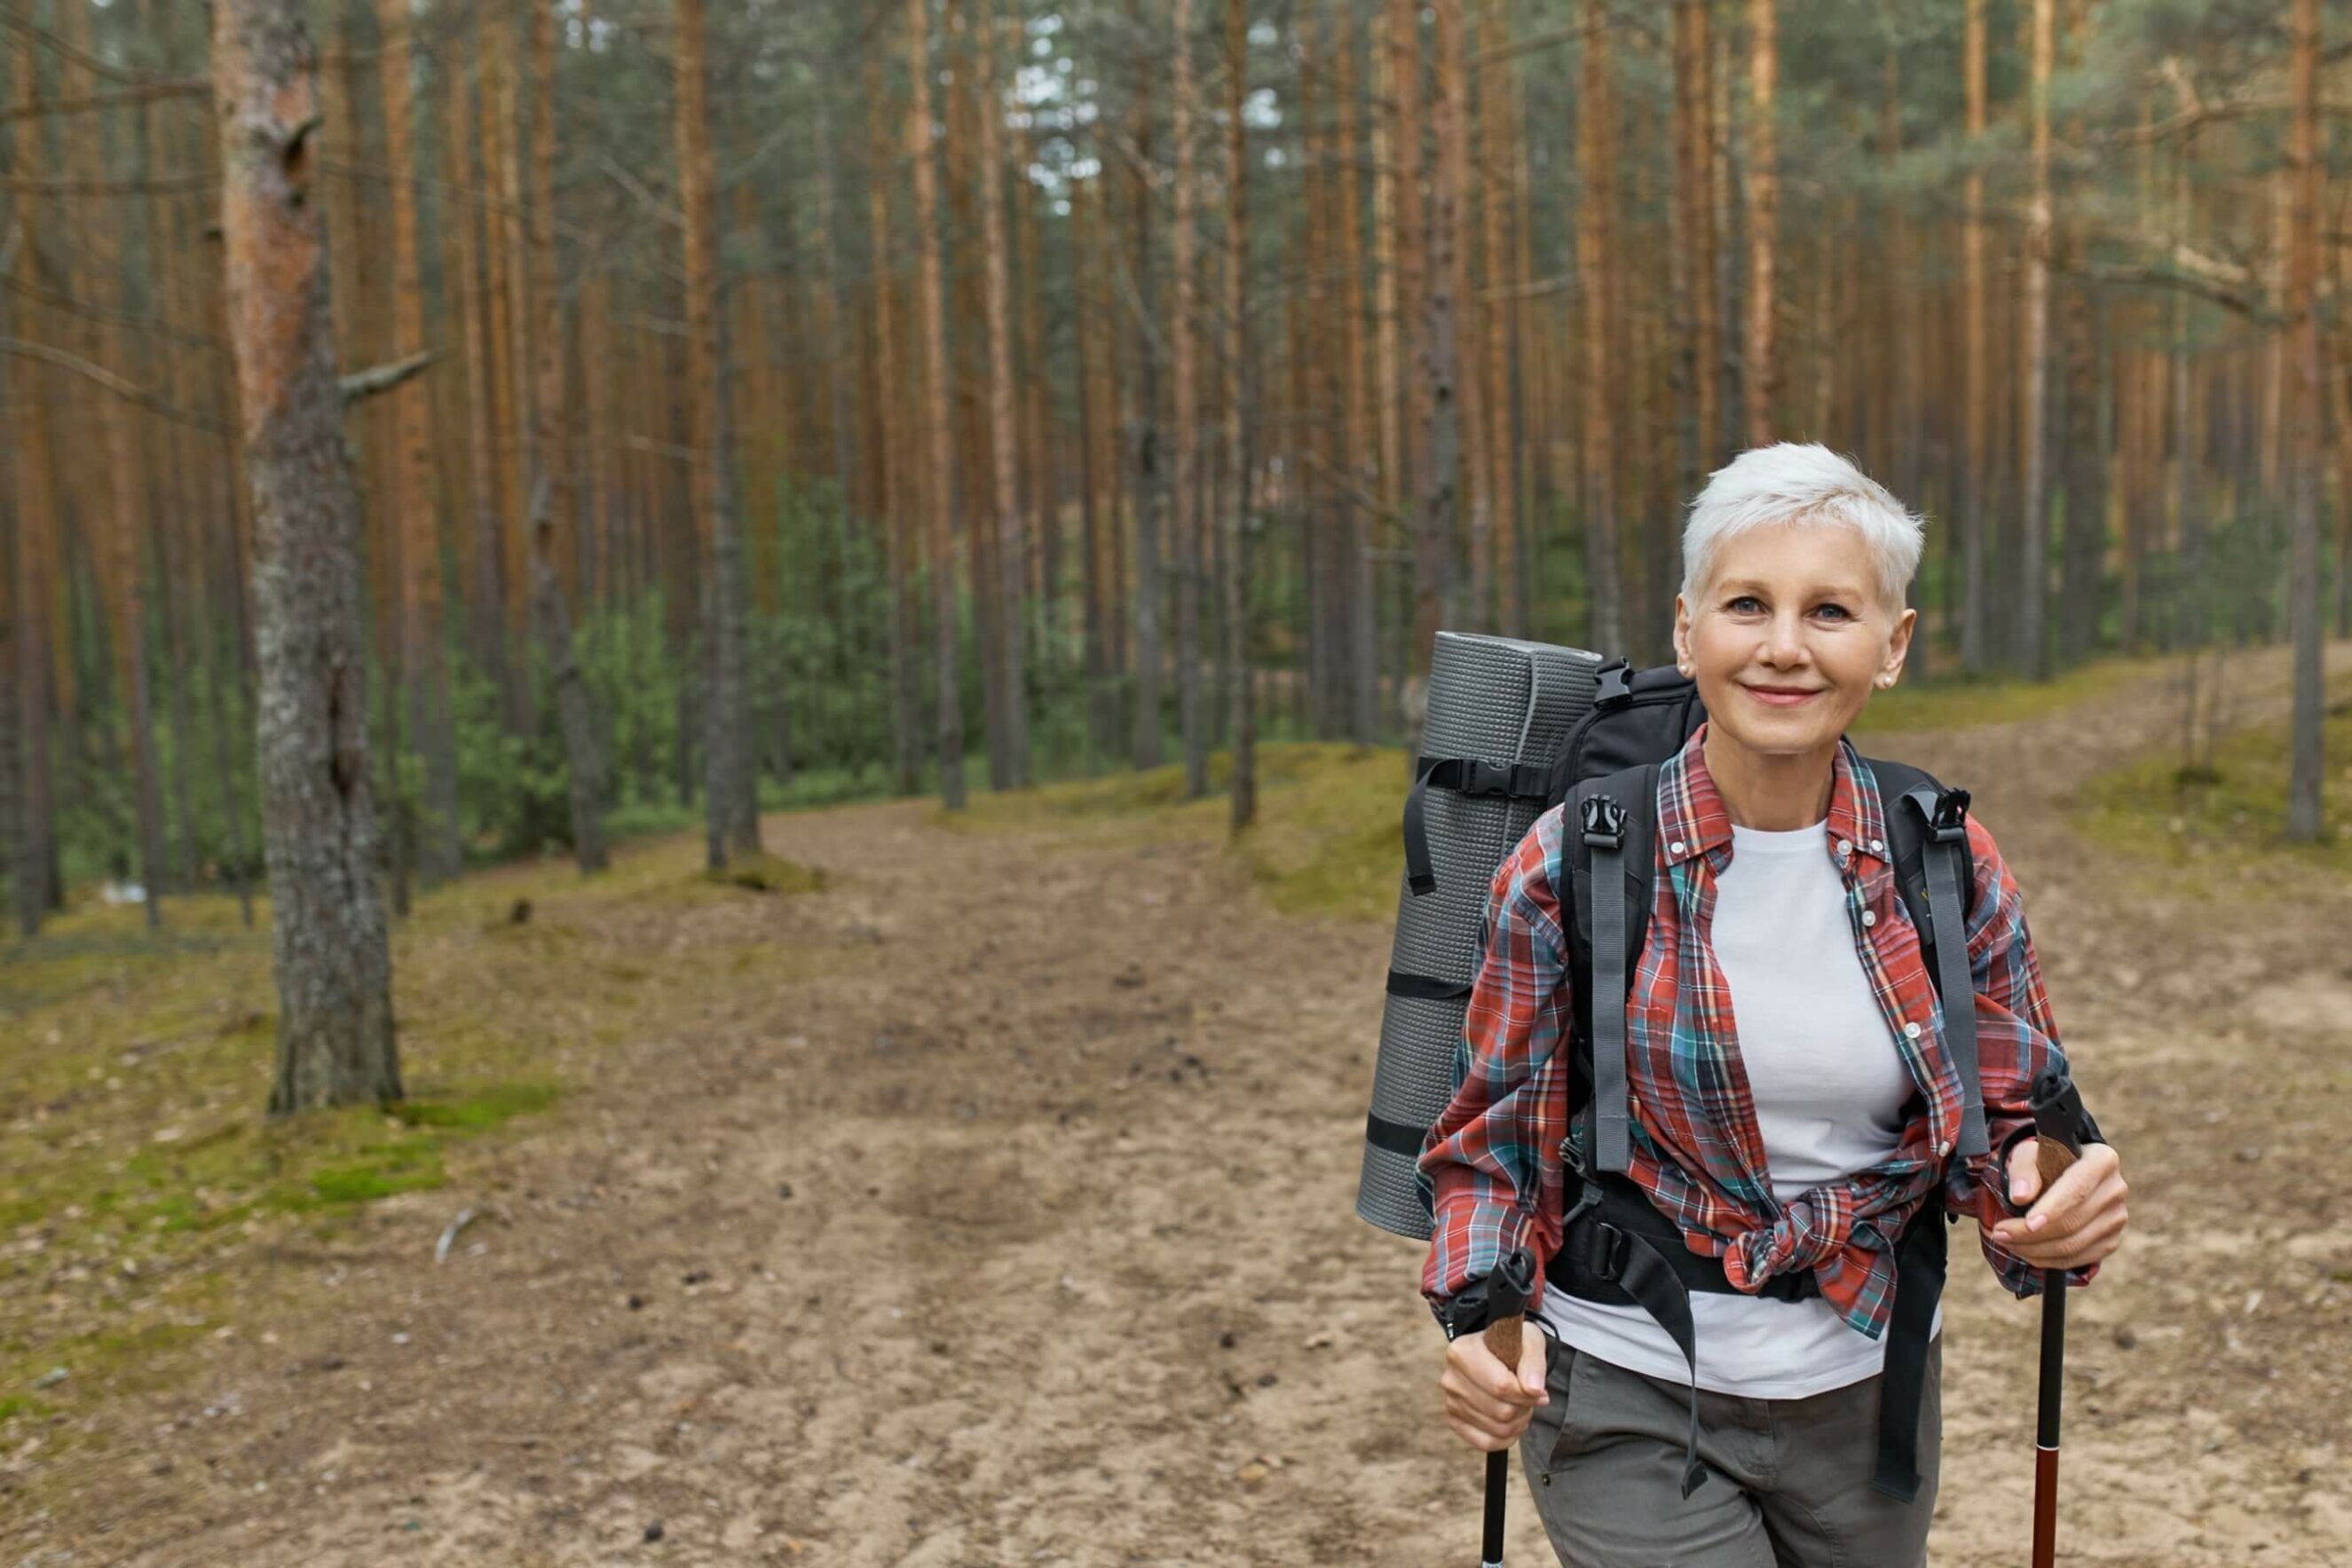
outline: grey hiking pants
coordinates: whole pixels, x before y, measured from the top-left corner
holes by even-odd
[[[1921,1398],[1918,1496],[1907,1506],[1871,1490],[1878,1432],[1878,1377],[1804,1398],[1767,1401],[1700,1391],[1699,1457],[1709,1477],[1686,1500],[1679,1493],[1688,1422],[1688,1385],[1633,1373],[1552,1340],[1548,1346],[1549,1404],[1537,1408],[1520,1443],[1521,1466],[1544,1528],[1564,1568],[1925,1568],[1927,1539],[1936,1498],[1939,1454],[1941,1336],[1931,1342]]]

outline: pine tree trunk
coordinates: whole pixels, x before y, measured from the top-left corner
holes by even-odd
[[[951,518],[954,496],[935,155],[932,141],[926,0],[905,0],[911,88],[906,134],[913,166],[914,224],[919,244],[919,323],[923,361],[920,426],[925,440],[935,646],[937,722],[942,802],[948,810],[962,810],[966,801],[961,694],[957,665],[957,592],[959,570]]]
[[[1585,32],[1580,81],[1578,144],[1580,198],[1575,228],[1579,274],[1585,283],[1581,303],[1585,357],[1582,442],[1587,634],[1591,650],[1610,655],[1627,654],[1615,476],[1617,449],[1612,412],[1624,392],[1612,378],[1611,339],[1616,308],[1613,245],[1614,165],[1612,99],[1608,65],[1605,0],[1584,0]]]
[[[887,627],[894,789],[909,796],[920,789],[917,678],[915,573],[911,555],[910,519],[915,512],[907,466],[914,460],[899,420],[903,398],[898,378],[899,326],[893,314],[889,188],[878,172],[868,182],[868,208],[877,380],[882,384],[875,402]],[[867,148],[877,163],[888,154],[878,49],[868,53],[865,75]]]
[[[1507,629],[1513,620],[1508,597],[1516,577],[1511,558],[1517,525],[1512,382],[1511,302],[1507,295],[1512,268],[1508,208],[1512,191],[1508,69],[1498,69],[1483,78],[1479,97],[1482,124],[1477,184],[1481,192],[1485,295],[1478,311],[1484,325],[1482,363],[1486,380],[1480,402],[1493,597],[1480,611],[1489,626]],[[1480,38],[1484,49],[1502,48],[1508,41],[1507,0],[1486,0]]]
[[[1224,444],[1228,471],[1225,548],[1222,556],[1221,621],[1227,665],[1233,670],[1234,706],[1230,779],[1230,828],[1238,834],[1255,820],[1255,685],[1250,677],[1244,589],[1248,574],[1246,518],[1250,508],[1250,465],[1244,413],[1247,390],[1244,323],[1247,261],[1245,125],[1243,113],[1247,71],[1246,0],[1224,0],[1223,43],[1226,85],[1224,157]]]
[[[716,277],[718,230],[707,109],[703,0],[676,0],[677,134],[681,207],[685,220],[685,260],[695,504],[703,537],[703,631],[707,644],[703,701],[707,863],[718,870],[732,852],[760,852],[743,552],[737,515],[729,387],[719,329]]]
[[[1133,479],[1130,498],[1135,526],[1135,575],[1132,611],[1133,766],[1139,770],[1158,768],[1161,759],[1161,684],[1163,657],[1160,616],[1166,489],[1161,475],[1158,353],[1140,325],[1131,332],[1135,371],[1128,434]],[[1129,183],[1134,228],[1133,257],[1129,272],[1142,317],[1154,314],[1152,192],[1143,170],[1153,158],[1149,77],[1138,80],[1129,137],[1139,167],[1130,168]],[[1138,0],[1129,0],[1128,15],[1131,31],[1138,39],[1148,36]]]
[[[1433,0],[1436,57],[1432,118],[1438,150],[1431,186],[1423,328],[1416,355],[1418,379],[1424,387],[1429,431],[1416,543],[1415,670],[1425,681],[1436,631],[1449,612],[1454,590],[1453,559],[1462,507],[1462,422],[1458,396],[1460,375],[1459,337],[1460,231],[1467,192],[1465,67],[1461,0]]]
[[[89,387],[81,390],[103,452],[105,495],[90,501],[83,526],[94,513],[93,560],[111,649],[118,714],[128,724],[136,841],[147,928],[157,929],[169,873],[164,862],[160,792],[146,657],[146,609],[137,538],[145,510],[135,408],[121,397]],[[68,208],[72,262],[81,269],[68,287],[93,308],[79,324],[85,359],[120,368],[134,382],[145,382],[143,345],[133,344],[120,324],[123,298],[121,235],[117,213],[77,213]],[[59,8],[60,32],[69,50],[61,76],[66,98],[85,98],[95,90],[94,74],[84,61],[90,57],[89,7],[71,4]],[[82,112],[66,119],[63,135],[68,174],[79,183],[103,185],[107,173],[96,115]]]
[[[394,425],[396,450],[387,478],[392,522],[401,538],[400,632],[408,724],[425,760],[425,824],[420,838],[420,869],[429,883],[455,875],[462,862],[454,728],[447,703],[448,683],[442,654],[440,553],[430,426],[430,385],[414,380],[384,394]],[[414,69],[410,0],[377,0],[376,10],[383,42],[380,61],[393,220],[391,359],[404,359],[425,349],[411,88]]]
[[[1428,329],[1428,204],[1425,200],[1420,0],[1387,0],[1389,79],[1385,99],[1391,117],[1390,145],[1394,164],[1396,300],[1402,348],[1398,382],[1401,391],[1394,416],[1401,423],[1399,471],[1391,496],[1397,505],[1423,493],[1430,433],[1427,376],[1421,368]],[[1415,669],[1428,654],[1428,637],[1416,635]],[[1414,598],[1441,589],[1415,581]]]
[[[402,1095],[392,1012],[388,943],[374,854],[375,821],[370,785],[355,496],[343,448],[341,402],[330,329],[324,245],[310,140],[317,133],[315,58],[293,0],[215,0],[212,62],[223,149],[222,214],[231,342],[236,358],[247,468],[254,498],[254,591],[262,687],[257,734],[278,1009],[271,1114]]]
[[[1207,793],[1207,729],[1202,682],[1201,609],[1203,556],[1200,502],[1197,365],[1196,185],[1193,139],[1197,108],[1192,54],[1192,0],[1174,0],[1170,44],[1173,82],[1171,135],[1174,168],[1171,252],[1174,286],[1173,319],[1171,325],[1173,413],[1171,538],[1177,570],[1177,684],[1186,799],[1198,799]]]
[[[2294,666],[2285,831],[2290,841],[2317,841],[2325,825],[2324,674],[2320,590],[2321,394],[2324,371],[2315,287],[2324,172],[2319,162],[2318,77],[2321,30],[2318,0],[2292,0],[2289,164],[2294,183],[2287,319],[2294,371],[2293,511],[2289,569],[2291,639]]]
[[[2053,49],[2055,0],[2032,0],[2030,130],[2031,181],[2024,214],[2020,352],[2022,372],[2018,438],[2021,458],[2022,491],[2021,500],[2014,658],[2021,672],[2037,680],[2050,673],[2045,625],[2047,595],[2047,397],[2049,375],[2049,297],[2053,221],[2049,99]]]
[[[50,743],[51,653],[63,641],[52,621],[59,520],[54,482],[51,403],[61,375],[27,363],[12,368],[10,392],[22,404],[10,420],[16,546],[5,569],[11,572],[15,609],[10,668],[1,673],[16,693],[16,806],[10,840],[10,879],[16,924],[23,936],[33,936],[60,890],[51,885],[55,859],[54,785]],[[45,341],[49,323],[34,298],[61,292],[41,237],[51,231],[48,203],[30,192],[11,198],[28,238],[19,250],[16,276],[26,287],[24,299],[0,293],[0,324],[16,336]],[[7,173],[34,172],[41,162],[39,119],[27,117],[12,127]],[[29,110],[41,99],[36,54],[20,40],[12,52],[12,98]]]
[[[569,607],[560,574],[559,529],[568,536],[578,528],[578,506],[560,420],[564,402],[564,340],[555,243],[556,0],[531,0],[528,61],[533,96],[530,157],[534,199],[529,213],[530,291],[536,312],[532,453],[535,465],[530,519],[531,619],[539,640],[565,751],[568,803],[574,859],[583,877],[606,869],[609,862],[601,826],[605,771],[587,685],[574,652]],[[757,848],[756,803],[752,804],[750,842],[736,847]]]
[[[996,576],[1005,772],[1000,787],[1017,788],[1028,782],[1030,762],[1026,716],[1024,630],[1025,526],[1018,507],[1018,408],[1015,394],[1001,124],[1003,109],[996,76],[998,47],[990,0],[977,0],[977,149],[989,371],[986,401],[996,540]]]
[[[468,644],[478,671],[503,697],[513,686],[502,620],[505,596],[498,455],[494,448],[493,336],[481,271],[480,214],[473,202],[452,200],[445,210],[444,225],[454,234],[454,277],[445,277],[445,296],[452,299],[453,329],[460,343],[470,416],[467,419],[467,490],[472,556],[467,609]],[[448,183],[455,187],[476,188],[474,89],[463,71],[452,68],[448,77],[448,122],[444,141]]]
[[[498,199],[487,209],[486,277],[491,302],[492,427],[505,526],[500,533],[500,635],[508,641],[507,720],[514,733],[528,734],[533,727],[534,701],[523,634],[528,628],[530,499],[524,451],[530,423],[530,322],[526,291],[527,245],[522,207],[520,99],[509,9],[494,8],[479,17],[483,59],[483,110],[480,123],[484,178]]]
[[[1778,70],[1777,0],[1748,0],[1750,36],[1750,119],[1748,145],[1748,290],[1744,376],[1747,402],[1747,444],[1753,448],[1774,441],[1774,406],[1780,386],[1775,332],[1778,196],[1775,104]]]

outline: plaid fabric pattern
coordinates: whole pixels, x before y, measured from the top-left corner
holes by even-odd
[[[1943,1044],[1943,1012],[1895,876],[1891,840],[1874,775],[1848,742],[1839,743],[1828,813],[1829,849],[1842,878],[1854,947],[1893,1040],[1919,1092],[1898,1145],[1881,1161],[1783,1205],[1772,1197],[1766,1153],[1739,1052],[1731,994],[1708,943],[1717,879],[1732,860],[1731,822],[1705,766],[1704,727],[1658,774],[1655,894],[1645,945],[1626,999],[1628,1071],[1633,1119],[1630,1176],[1679,1228],[1691,1251],[1719,1257],[1734,1288],[1752,1291],[1775,1276],[1807,1269],[1853,1329],[1876,1340],[1890,1318],[1895,1274],[1891,1242],[1928,1200],[1990,1224],[2011,1213],[1992,1158],[2030,1119],[2026,1095],[2035,1074],[2063,1060],[2016,883],[1987,829],[1969,820],[1975,892],[1967,925],[1990,1158],[1954,1161],[1962,1085]],[[1545,1260],[1559,1247],[1563,1197],[1559,1144],[1567,1130],[1571,1019],[1561,807],[1542,814],[1493,876],[1486,906],[1487,938],[1457,1052],[1458,1091],[1427,1136],[1416,1168],[1435,1214],[1421,1290],[1442,1301],[1520,1245]],[[1979,1232],[1984,1252],[2005,1288],[2022,1297],[2039,1291],[2042,1273]],[[2096,1276],[2095,1264],[2069,1273],[2077,1285]]]

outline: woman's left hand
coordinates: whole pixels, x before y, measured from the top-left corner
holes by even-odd
[[[2037,1159],[2037,1139],[2028,1137],[2014,1146],[2010,1162],[2010,1197],[2015,1205],[2032,1205],[2025,1214],[2002,1220],[1989,1228],[1992,1239],[2029,1264],[2042,1269],[2080,1268],[2101,1260],[2118,1249],[2127,1220],[2126,1203],[2128,1187],[2120,1173],[2118,1155],[2109,1144],[2086,1144],[2080,1156],[2044,1193]]]

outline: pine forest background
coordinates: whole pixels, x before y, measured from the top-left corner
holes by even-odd
[[[562,849],[593,870],[609,836],[707,820],[713,862],[757,848],[760,805],[1026,782],[1179,759],[1195,793],[1220,747],[1244,821],[1252,737],[1406,737],[1431,632],[1444,624],[1665,657],[1682,503],[1742,446],[1802,438],[1848,450],[1931,521],[1916,674],[2048,675],[2111,651],[2193,655],[2352,623],[2352,387],[2342,369],[2347,5],[2221,0],[1447,0],[1416,3],[644,0],[243,1],[305,22],[318,50],[309,149],[356,486],[365,768],[392,902],[477,860]],[[13,0],[6,9],[0,475],[0,776],[16,920],[29,934],[74,882],[135,879],[152,921],[193,890],[259,891],[270,640],[257,630],[255,509],[225,286],[222,107],[230,92],[206,8],[161,0]]]

